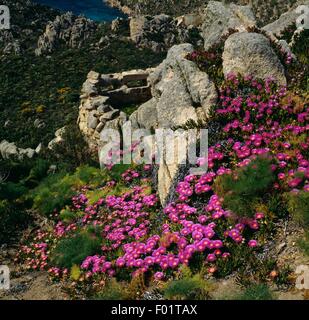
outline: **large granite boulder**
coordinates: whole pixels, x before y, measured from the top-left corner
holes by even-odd
[[[271,46],[270,40],[262,34],[257,33],[239,32],[241,33],[236,33],[230,36],[225,43],[223,58],[223,69],[225,76],[231,73],[244,75],[251,75],[257,78],[265,79],[271,77],[275,79],[279,84],[284,85],[287,83],[285,75],[285,70],[279,59]]]
[[[209,113],[210,108],[217,100],[217,91],[214,84],[205,72],[200,71],[195,63],[186,59],[186,55],[194,50],[192,44],[183,44],[172,47],[169,51],[167,57],[160,66],[159,65],[149,77],[149,81],[151,85],[152,93],[153,98],[140,107],[136,112],[131,115],[130,120],[137,123],[139,127],[150,129],[155,127],[164,128],[169,128],[183,125],[189,120],[196,121],[206,119]]]
[[[143,104],[130,116],[130,120],[134,128],[140,128],[140,127],[149,129],[150,128],[154,128],[158,127],[158,115],[156,107],[156,101],[155,99],[151,99]]]
[[[180,135],[175,135],[169,140],[165,140],[167,141],[163,148],[162,153],[163,156],[158,167],[158,171],[157,184],[158,193],[162,206],[164,206],[171,201],[176,187],[178,182],[181,181],[188,172],[189,167],[186,163],[187,150],[188,146],[185,141],[184,136]],[[166,154],[167,152],[171,152],[172,148],[174,152],[174,162],[170,163]],[[180,152],[181,148],[183,152]]]
[[[226,4],[222,2],[216,1],[210,1],[205,9],[203,14],[203,18],[204,22],[202,26],[202,35],[204,39],[204,46],[206,51],[215,44],[220,41],[221,37],[229,32],[230,29],[235,29],[240,31],[244,31],[250,27],[252,27],[256,25],[255,17],[253,12],[251,6],[241,6],[233,4]]]
[[[169,51],[166,60],[150,74],[149,79],[152,91],[152,99],[140,106],[130,117],[133,127],[150,129],[165,128],[171,128],[181,126],[192,120],[196,122],[206,120],[211,107],[217,102],[217,91],[215,86],[206,73],[199,70],[195,63],[186,59],[187,54],[193,52],[193,46],[190,44],[183,44],[172,47]],[[175,163],[167,163],[163,157],[158,167],[158,192],[162,205],[168,202],[177,182],[186,171],[186,165],[180,163],[183,159],[175,159]],[[175,156],[178,152],[177,149],[182,143],[180,137],[175,137],[174,143],[175,147]]]

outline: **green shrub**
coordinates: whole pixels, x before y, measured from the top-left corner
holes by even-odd
[[[96,187],[102,185],[106,184],[105,183],[109,178],[108,172],[106,170],[102,170],[102,169],[89,166],[82,166],[78,168],[77,168],[74,174],[72,175],[70,180],[79,184],[79,186],[87,185],[92,187]]]
[[[309,86],[309,54],[308,56],[309,49],[309,45],[307,40],[309,35],[309,30],[305,29],[300,33],[296,34],[293,41],[292,51],[297,57],[298,61],[294,63],[288,68],[289,82],[289,86],[305,93],[308,94]]]
[[[87,166],[83,166],[76,169],[75,173],[71,174],[66,174],[62,172],[50,176],[43,180],[41,184],[34,190],[30,196],[33,200],[33,207],[43,214],[47,215],[56,210],[60,210],[70,203],[71,199],[79,188],[86,185],[96,187],[105,183],[108,177],[106,171],[96,168]]]
[[[274,193],[276,194],[271,194],[265,203],[270,213],[272,213],[275,217],[280,218],[285,218],[289,215],[288,214],[287,202],[284,196],[280,193]]]
[[[39,158],[35,159],[20,161],[0,161],[1,168],[3,164],[3,170],[9,173],[8,178],[6,182],[0,183],[0,199],[7,199],[12,200],[20,198],[28,192],[30,188],[36,187],[43,178],[46,177],[47,171],[49,167],[49,164],[46,160]]]
[[[34,188],[39,184],[41,180],[47,176],[47,172],[49,168],[49,163],[48,161],[44,159],[39,158],[35,160],[32,160],[31,167],[28,172],[26,170],[26,174],[25,178],[20,180],[20,184],[26,185],[25,186],[30,189]]]
[[[134,104],[133,105],[129,105],[122,108],[122,111],[126,113],[128,115],[130,115],[135,112],[138,108],[138,106]]]
[[[175,300],[187,300],[191,299],[200,300],[207,299],[209,294],[209,284],[204,280],[200,274],[197,274],[192,277],[185,277],[181,279],[172,281],[169,283],[164,292],[165,298]]]
[[[3,175],[8,175],[7,181],[18,183],[23,182],[27,182],[27,180],[33,179],[40,180],[45,177],[48,167],[48,162],[45,160],[40,158],[32,159],[25,158],[22,161],[10,159],[8,160],[4,160],[0,158],[0,173],[5,174]]]
[[[20,197],[28,191],[28,190],[26,187],[19,183],[7,182],[8,183],[4,183],[0,184],[0,199],[14,200]]]
[[[224,196],[224,205],[233,212],[241,216],[253,216],[255,212],[255,207],[261,198],[266,195],[273,183],[275,178],[270,165],[270,159],[259,157],[251,162],[248,166],[237,170],[235,175],[224,175],[217,178],[215,184],[215,188],[219,195]]]
[[[305,255],[309,256],[309,231],[307,231],[302,239],[301,238],[298,242],[299,247],[301,248]]]
[[[81,231],[81,232],[72,237],[61,240],[53,251],[51,255],[51,260],[56,266],[66,268],[70,268],[74,265],[80,265],[85,258],[89,256],[97,254],[100,250],[101,245],[101,241],[99,233],[92,228],[85,231]]]
[[[64,183],[65,175],[64,173],[57,173],[59,174],[52,175],[43,180],[41,184],[34,190],[30,196],[33,200],[33,208],[36,209],[41,213],[46,215],[50,214],[55,210],[59,210],[69,203],[71,198],[75,193],[73,189],[71,184]]]
[[[76,218],[80,213],[82,217],[82,215],[81,213],[75,212],[70,211],[69,208],[64,208],[66,209],[61,210],[59,217],[62,221],[67,223],[72,222],[75,220],[76,220]]]
[[[97,294],[95,298],[99,300],[125,300],[126,298],[126,291],[124,287],[120,283],[115,280],[117,279],[111,278],[107,283],[105,287],[102,291]]]
[[[124,172],[130,168],[132,168],[132,166],[128,164],[124,164],[120,163],[121,164],[117,164],[114,166],[113,167],[109,173],[112,179],[117,180],[115,181],[119,181],[121,180],[121,176]]]
[[[265,284],[255,284],[246,288],[243,293],[236,297],[236,300],[274,300],[274,297],[268,286]]]
[[[46,175],[49,168],[49,164],[47,160],[39,158],[35,161],[34,162],[33,166],[31,169],[29,175],[26,180],[34,180],[38,181],[44,178]]]
[[[302,191],[298,193],[290,193],[285,195],[288,201],[288,210],[294,220],[301,224],[303,227],[308,228],[309,226],[309,193],[307,192]]]
[[[29,223],[30,219],[29,215],[24,211],[16,205],[11,203],[8,201],[0,201],[0,245],[4,243],[8,244],[9,243],[14,240],[14,237],[17,233],[20,230],[24,227]]]
[[[131,191],[130,187],[128,187],[120,183],[117,183],[116,185],[111,188],[104,188],[100,190],[99,189],[91,190],[85,193],[87,197],[88,201],[88,202],[90,205],[94,205],[99,199],[104,198],[108,195],[112,195],[119,196],[125,193],[125,192],[129,192]]]

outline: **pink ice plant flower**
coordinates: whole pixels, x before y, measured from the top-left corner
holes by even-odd
[[[227,120],[222,131],[227,137],[224,143],[218,143],[209,147],[208,157],[208,172],[201,176],[188,175],[177,184],[175,201],[166,205],[161,215],[156,211],[157,219],[152,217],[158,202],[156,194],[145,195],[142,187],[135,186],[128,192],[120,196],[111,195],[101,199],[93,205],[89,204],[85,193],[87,188],[72,199],[72,209],[83,213],[81,219],[72,223],[57,222],[52,234],[57,241],[73,233],[80,227],[102,226],[102,238],[106,241],[97,255],[86,257],[81,266],[88,278],[103,272],[113,277],[120,269],[127,269],[135,275],[149,271],[153,271],[155,280],[165,279],[168,271],[176,270],[182,265],[188,265],[191,259],[197,254],[203,255],[205,263],[212,266],[220,259],[230,259],[229,245],[247,245],[252,248],[258,247],[258,240],[246,239],[246,229],[252,234],[258,232],[266,218],[264,212],[256,212],[253,219],[239,219],[232,223],[226,218],[235,217],[235,213],[231,212],[224,207],[223,200],[215,192],[213,186],[216,177],[231,173],[237,168],[243,168],[259,155],[271,157],[273,173],[277,176],[272,190],[297,193],[301,191],[309,192],[309,161],[305,158],[309,148],[308,127],[306,123],[309,116],[308,108],[298,112],[294,110],[292,103],[282,103],[282,98],[287,97],[287,87],[275,87],[273,80],[267,79],[263,82],[256,80],[249,76],[244,79],[248,92],[244,95],[240,86],[242,82],[237,76],[230,74],[226,83],[220,90],[219,103],[216,112]],[[39,231],[34,240],[34,245],[23,246],[21,250],[28,257],[27,264],[31,269],[48,269],[55,277],[65,274],[69,271],[49,266],[50,234]],[[137,182],[141,177],[141,173],[130,168],[121,176],[125,183]],[[299,137],[306,137],[296,146],[288,140],[288,136]],[[152,223],[158,223],[158,234],[152,234]],[[278,113],[287,119],[291,119],[289,123],[279,120]],[[203,199],[202,205],[195,205],[195,199]],[[199,165],[205,164],[207,159],[200,158]],[[107,187],[114,187],[116,182],[108,182]],[[220,238],[222,224],[226,226]],[[150,171],[149,167],[145,166],[143,171]]]

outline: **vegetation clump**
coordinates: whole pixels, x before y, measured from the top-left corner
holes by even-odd
[[[88,256],[92,255],[99,251],[100,247],[100,239],[98,234],[95,229],[89,229],[82,232],[78,233],[72,237],[61,240],[53,251],[53,255],[51,256],[51,260],[57,267],[66,268],[71,268],[75,265],[80,265],[84,259]]]
[[[274,300],[274,296],[267,285],[265,284],[256,284],[250,286],[243,291],[243,293],[236,297],[236,300],[264,300],[262,301],[269,300]]]
[[[242,217],[253,217],[255,213],[255,208],[264,196],[267,195],[270,190],[275,179],[275,177],[271,169],[271,161],[266,158],[259,157],[251,162],[249,165],[236,171],[233,175],[229,174],[220,176],[216,181],[216,185],[215,186],[216,190],[220,196],[224,197],[224,205],[233,212]]]

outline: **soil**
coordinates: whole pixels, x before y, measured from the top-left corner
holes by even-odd
[[[10,270],[10,290],[0,290],[0,300],[64,300],[68,298],[62,290],[60,284],[51,283],[47,272],[43,271],[34,272],[25,270],[24,266],[14,263],[14,259],[18,250],[16,244],[15,246],[9,247],[4,246],[0,247],[0,265],[7,265]]]

